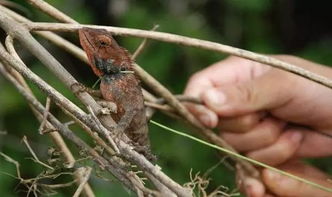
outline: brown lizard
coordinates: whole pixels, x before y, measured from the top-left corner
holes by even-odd
[[[101,78],[100,90],[103,97],[106,100],[114,102],[117,106],[117,113],[112,114],[112,118],[117,122],[116,133],[120,133],[124,131],[127,136],[132,140],[136,150],[144,155],[150,160],[154,160],[154,156],[150,153],[150,144],[148,136],[148,130],[147,121],[145,113],[144,100],[139,79],[134,75],[131,56],[127,50],[119,46],[110,33],[105,30],[86,28],[81,28],[79,32],[80,43],[88,57],[90,65],[95,74]]]

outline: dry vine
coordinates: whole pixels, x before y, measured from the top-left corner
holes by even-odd
[[[78,86],[79,82],[29,33],[34,31],[75,56],[82,61],[87,62],[87,58],[82,50],[59,36],[49,31],[76,31],[83,26],[50,5],[40,0],[28,0],[33,6],[63,23],[40,23],[32,22],[5,7],[0,5],[0,27],[7,32],[6,48],[0,44],[0,73],[13,84],[27,101],[40,123],[40,131],[51,136],[71,167],[75,166],[76,161],[62,139],[64,137],[84,151],[100,168],[111,173],[125,186],[140,196],[152,195],[157,196],[193,196],[193,186],[185,187],[180,185],[163,173],[160,167],[154,165],[132,148],[126,136],[114,136],[112,129],[117,125],[110,115],[112,111],[111,107],[101,106],[88,92],[80,90]],[[133,36],[191,46],[231,54],[274,66],[310,79],[326,86],[332,88],[332,81],[326,78],[293,65],[266,56],[220,44],[171,34],[115,27],[84,25],[89,27],[105,29],[117,35]],[[151,89],[156,96],[148,92],[144,92],[147,106],[163,111],[167,114],[184,119],[195,128],[205,138],[216,145],[224,147],[235,152],[234,149],[212,131],[204,127],[184,106],[181,101],[200,103],[197,99],[175,96],[154,78],[142,69],[139,65],[135,64],[135,71],[146,85]],[[17,40],[37,58],[64,84],[70,89],[85,106],[85,110],[80,108],[30,70],[17,55],[12,40]],[[97,145],[104,149],[105,153],[101,154],[78,137],[69,129],[67,124],[61,123],[49,110],[51,101],[57,105],[64,113],[70,117],[93,138]],[[78,196],[81,192],[88,196],[94,196],[88,182],[91,172],[91,167],[85,167],[86,171],[81,173],[79,167],[74,175],[78,188],[73,196]],[[259,179],[259,173],[251,164],[236,157],[232,157],[237,166],[244,176],[249,176]],[[30,90],[24,79],[30,80],[36,85],[48,96],[49,100],[45,107],[40,103]],[[225,195],[222,191],[217,190],[210,194],[205,193],[206,181],[195,175],[193,182],[204,196]],[[140,177],[129,167],[134,164],[139,167],[154,185],[154,188],[147,188]],[[135,54],[135,56],[144,48],[145,40]],[[147,111],[150,118],[153,114],[153,109]]]

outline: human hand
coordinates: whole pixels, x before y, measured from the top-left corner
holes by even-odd
[[[332,114],[331,90],[313,82],[290,73],[275,69],[262,64],[236,57],[231,57],[207,68],[195,74],[190,80],[184,94],[201,98],[205,106],[188,105],[189,110],[193,113],[208,127],[217,127],[222,131],[221,135],[234,147],[239,151],[254,159],[276,166],[285,162],[294,157],[315,157],[331,155],[332,151],[331,147],[332,139],[318,134],[318,132],[332,132],[332,122],[330,118]],[[332,70],[305,60],[290,56],[274,56],[280,59],[303,67],[314,72],[328,77],[332,76]],[[259,188],[256,183],[253,188]],[[268,176],[263,177],[266,181]]]

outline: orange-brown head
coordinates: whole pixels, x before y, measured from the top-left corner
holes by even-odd
[[[79,36],[81,45],[85,51],[88,57],[90,65],[97,76],[100,76],[118,73],[123,70],[132,70],[132,60],[128,51],[123,48],[119,46],[110,33],[105,30],[88,28],[83,28],[79,30]]]

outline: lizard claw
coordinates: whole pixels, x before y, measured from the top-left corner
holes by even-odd
[[[101,92],[98,90],[93,89],[85,86],[84,84],[77,82],[75,83],[73,83],[70,87],[70,89],[74,92],[72,93],[77,94],[82,92],[86,92],[93,96],[94,97],[98,98],[102,98]]]
[[[88,88],[81,83],[77,82],[75,83],[73,83],[70,87],[70,88],[73,92],[75,94],[82,93],[80,92],[85,92],[87,89]]]
[[[115,137],[115,139],[122,139],[127,135],[123,132],[121,132],[121,129],[117,126],[113,128],[112,131],[114,133]]]
[[[107,101],[101,100],[103,101],[97,101],[98,104],[102,106],[100,107],[104,107],[100,110],[99,114],[106,115],[108,115],[112,113],[117,113],[117,105],[113,102]]]

